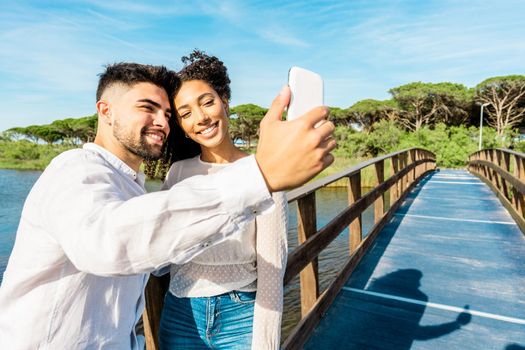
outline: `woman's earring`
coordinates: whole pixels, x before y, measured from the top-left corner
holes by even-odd
[[[186,134],[185,132],[185,137],[187,138],[191,138]]]

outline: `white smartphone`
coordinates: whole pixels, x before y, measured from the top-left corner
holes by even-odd
[[[288,82],[291,92],[291,98],[287,112],[287,120],[292,120],[306,113],[316,107],[324,105],[323,79],[320,75],[306,69],[295,66],[289,69]]]

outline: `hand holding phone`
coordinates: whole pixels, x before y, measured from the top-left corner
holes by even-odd
[[[308,112],[313,108],[324,105],[324,101],[323,82],[322,77],[318,74],[303,68],[297,67],[292,67],[289,71],[288,78],[288,82],[291,92],[291,98],[287,113],[287,120],[292,120]],[[321,121],[316,127],[322,123]]]

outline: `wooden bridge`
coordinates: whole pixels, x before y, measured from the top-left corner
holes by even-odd
[[[469,160],[469,170],[436,170],[434,154],[420,149],[410,149],[367,161],[353,168],[289,193],[289,200],[298,203],[298,235],[300,244],[289,256],[285,283],[300,273],[302,318],[284,342],[283,349],[501,349],[510,350],[525,349],[525,237],[524,203],[525,185],[525,155],[506,150],[486,150],[473,154]],[[349,207],[318,231],[316,223],[315,191],[342,178],[348,178]],[[320,291],[317,258],[322,250],[348,226],[350,230],[349,255],[343,269],[324,291]],[[361,194],[361,172],[371,167],[377,178],[377,186],[365,195]],[[361,216],[365,209],[374,205],[374,226],[363,234]],[[385,181],[385,168],[389,174]]]
[[[435,156],[428,151],[414,148],[369,160],[345,171],[314,182],[288,193],[288,202],[297,202],[297,213],[299,245],[289,254],[285,284],[300,276],[301,319],[283,341],[283,349],[490,349],[514,350],[525,349],[525,235],[525,170],[525,155],[506,150],[484,150],[471,155],[468,170],[440,170],[435,168]],[[322,228],[317,228],[316,191],[342,178],[348,182],[348,207]],[[318,255],[347,228],[349,228],[348,255],[343,267],[324,290],[319,289]],[[156,349],[154,338],[158,325],[159,312],[157,282],[153,279],[148,287],[147,297],[149,305],[145,320],[146,331],[149,335],[148,349]],[[361,176],[364,171],[374,172],[377,185],[366,194],[362,193]],[[374,223],[368,232],[363,232],[362,215],[368,207],[373,207]]]

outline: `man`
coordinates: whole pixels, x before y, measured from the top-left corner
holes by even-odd
[[[109,66],[101,76],[97,92],[97,106],[99,124],[95,141],[79,149],[65,152],[54,159],[34,186],[25,203],[15,243],[0,290],[0,349],[137,349],[134,327],[143,310],[143,291],[150,272],[169,263],[185,262],[210,245],[219,242],[259,213],[273,206],[270,193],[300,185],[330,164],[334,160],[329,152],[336,146],[330,137],[334,126],[328,122],[317,128],[313,126],[328,115],[326,109],[321,107],[293,122],[281,122],[281,114],[289,99],[289,90],[285,89],[274,101],[261,126],[261,136],[257,154],[243,159],[216,175],[195,177],[176,186],[168,191],[146,194],[143,174],[138,170],[143,160],[158,158],[169,130],[170,100],[178,80],[167,68],[125,63]]]

